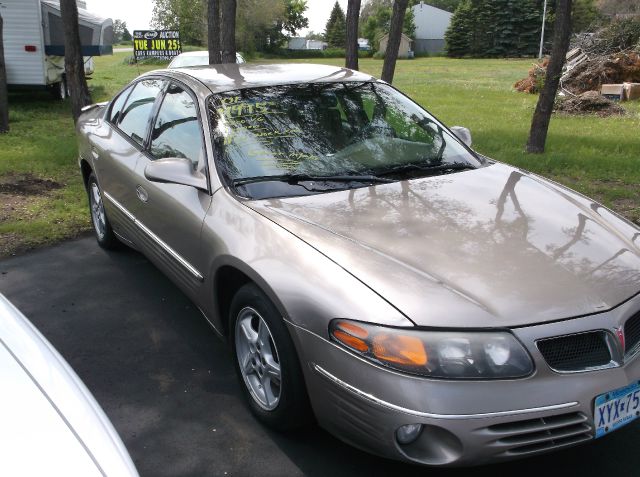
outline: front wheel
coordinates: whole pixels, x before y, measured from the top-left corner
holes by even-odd
[[[89,198],[90,213],[95,235],[98,243],[102,248],[109,249],[114,249],[118,247],[119,242],[112,229],[105,212],[101,191],[95,175],[91,172],[87,184],[87,190]]]
[[[276,430],[290,430],[302,427],[311,421],[311,412],[303,376],[295,348],[280,314],[265,294],[255,284],[247,284],[240,288],[232,300],[229,320],[232,337],[231,343],[235,359],[235,367],[245,396],[252,412],[261,422]]]

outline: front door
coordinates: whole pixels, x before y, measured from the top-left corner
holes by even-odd
[[[136,190],[138,205],[136,212],[138,224],[147,237],[143,246],[149,257],[193,298],[203,281],[206,271],[201,268],[201,230],[205,215],[212,201],[209,191],[200,190],[190,186],[152,182],[146,179],[144,173],[146,166],[153,161],[164,158],[181,158],[190,160],[194,169],[207,174],[203,135],[198,106],[195,97],[186,87],[172,82],[165,92],[152,126],[148,148],[138,161],[135,170]]]

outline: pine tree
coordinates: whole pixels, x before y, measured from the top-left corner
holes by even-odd
[[[337,0],[331,12],[331,13],[325,29],[325,39],[330,47],[341,48],[345,48],[346,42],[346,21],[345,14]]]
[[[471,43],[471,34],[472,20],[470,15],[472,9],[471,0],[464,0],[455,11],[448,29],[445,34],[446,47],[447,55],[451,57],[462,57],[469,54]]]
[[[465,0],[455,12],[445,37],[448,55],[455,57],[469,56],[474,57],[495,57],[534,56],[537,50],[540,32],[541,12],[539,5],[539,0]]]

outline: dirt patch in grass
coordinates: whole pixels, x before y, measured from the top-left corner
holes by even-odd
[[[0,194],[6,195],[21,196],[37,195],[64,187],[64,185],[48,179],[39,178],[32,174],[9,174],[0,178]]]
[[[30,215],[29,208],[38,198],[49,195],[50,192],[64,187],[64,185],[48,179],[43,179],[31,174],[9,174],[0,178],[0,223],[19,218],[23,220],[28,219]]]

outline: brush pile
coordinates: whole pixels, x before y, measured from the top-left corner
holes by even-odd
[[[588,91],[577,96],[567,97],[557,100],[553,111],[568,114],[580,115],[583,114],[595,114],[602,117],[625,114],[625,110],[616,103],[606,98],[595,91]]]

